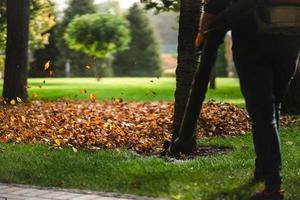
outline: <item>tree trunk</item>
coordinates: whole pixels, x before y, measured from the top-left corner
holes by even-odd
[[[3,97],[7,99],[13,99],[17,97],[21,98],[21,99],[26,102],[28,97],[26,87],[27,83],[28,63],[28,52],[29,18],[29,0],[8,0],[7,3],[7,37],[6,56],[4,78]]]
[[[196,61],[194,43],[195,39],[198,32],[198,26],[200,17],[201,5],[201,0],[182,0],[180,8],[179,28],[178,47],[178,60],[176,72],[176,80],[175,103],[174,117],[173,128],[173,142],[178,136],[181,122],[188,96],[190,87],[195,69],[195,63]]]
[[[282,106],[282,113],[285,114],[290,114],[299,115],[300,113],[300,62],[298,62],[298,69],[294,78],[292,82],[291,83],[287,96],[286,96]]]

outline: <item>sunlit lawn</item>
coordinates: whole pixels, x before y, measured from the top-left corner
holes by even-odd
[[[47,79],[29,79],[29,84],[31,87],[29,90],[29,95],[31,99],[34,99],[31,94],[35,93],[38,95],[36,99],[52,100],[65,99],[88,99],[89,94],[94,93],[96,94],[98,100],[110,100],[113,98],[121,98],[125,100],[136,101],[174,101],[175,78],[103,78],[99,81],[95,78],[47,78]],[[244,104],[238,88],[238,79],[231,79],[219,78],[217,81],[218,90],[209,90],[207,97],[207,99],[213,99],[219,101],[224,101],[239,104]],[[87,90],[87,94],[80,94],[81,89]],[[0,87],[2,90],[2,82],[0,82]],[[45,80],[46,84],[42,83]]]
[[[193,160],[185,161],[167,162],[162,159],[154,157],[144,157],[132,152],[125,151],[110,151],[102,150],[95,152],[86,152],[81,150],[75,154],[70,147],[62,150],[52,150],[47,146],[42,145],[12,144],[0,144],[0,182],[85,189],[101,191],[126,193],[156,197],[163,197],[172,199],[195,200],[193,199],[214,200],[222,199],[231,200],[246,200],[260,185],[250,184],[253,169],[254,157],[254,152],[250,133],[246,136],[232,137],[217,137],[209,139],[199,139],[199,145],[216,145],[232,147],[233,151],[226,155],[199,157]],[[98,100],[109,100],[113,97],[133,101],[154,101],[161,100],[172,101],[175,85],[175,78],[109,78],[101,79],[99,83],[94,79],[76,79],[46,79],[46,84],[42,85],[44,79],[30,79],[30,93],[38,93],[38,99],[55,100],[64,98],[69,99],[88,99],[89,93],[96,93]],[[285,200],[300,200],[300,152],[300,124],[290,128],[285,128],[282,132],[284,187],[287,191]],[[243,102],[236,79],[217,79],[218,90],[209,90],[208,99],[231,102],[243,106]],[[80,89],[86,89],[88,94],[80,94]],[[43,85],[42,89],[37,86]]]

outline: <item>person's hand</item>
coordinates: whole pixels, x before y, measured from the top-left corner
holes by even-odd
[[[215,15],[210,13],[205,12],[201,14],[200,25],[199,24],[199,29],[197,37],[195,41],[195,47],[198,48],[199,48],[202,43],[203,43],[204,39],[204,34],[208,27],[211,25],[214,20],[216,16]]]

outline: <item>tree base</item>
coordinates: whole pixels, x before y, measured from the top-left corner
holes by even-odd
[[[194,136],[192,139],[188,140],[180,140],[180,138],[178,138],[171,144],[170,149],[170,153],[173,155],[179,155],[180,153],[188,155],[192,154],[197,148],[197,144],[196,139]]]

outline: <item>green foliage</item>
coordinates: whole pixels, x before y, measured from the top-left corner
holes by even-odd
[[[0,53],[4,50],[6,38],[6,1],[2,0],[0,2]]]
[[[180,4],[180,0],[139,0],[146,5],[146,9],[155,9],[159,12],[160,11],[170,11],[170,10],[178,12],[179,10]]]
[[[216,62],[216,73],[217,77],[227,77],[227,69],[226,69],[228,65],[227,62],[227,61],[225,57],[225,44],[223,44],[219,47],[218,56]]]
[[[64,36],[70,48],[76,50],[86,53],[87,55],[94,56],[98,58],[108,57],[109,56],[117,51],[124,50],[127,46],[130,40],[130,33],[128,28],[128,24],[126,20],[119,16],[114,15],[110,14],[88,14],[76,18],[70,22]]]
[[[32,50],[33,49],[37,49],[42,48],[47,44],[49,43],[49,39],[50,35],[48,31],[55,25],[56,21],[54,13],[54,4],[49,0],[36,0],[34,1],[30,1],[32,2],[31,9],[31,17],[29,29],[29,39],[30,37],[29,44]]]
[[[153,28],[150,26],[150,22],[144,10],[140,8],[136,3],[134,6],[130,8],[127,18],[130,23],[130,27],[132,40],[129,45],[129,49],[122,52],[117,53],[114,60],[113,65],[114,71],[116,76],[161,76],[161,63],[159,45],[155,36]]]
[[[33,0],[35,1],[30,1],[30,14],[31,12],[30,21],[30,27],[29,34],[30,32],[29,42],[31,49],[37,49],[43,47],[44,47],[44,45],[48,43],[48,39],[50,35],[46,33],[49,30],[55,25],[55,18],[53,14],[54,12],[54,7],[50,0]],[[0,51],[4,51],[4,50],[6,43],[6,4],[7,0],[1,0],[0,3]]]
[[[0,55],[0,73],[3,72],[5,63],[5,56],[4,55]]]

